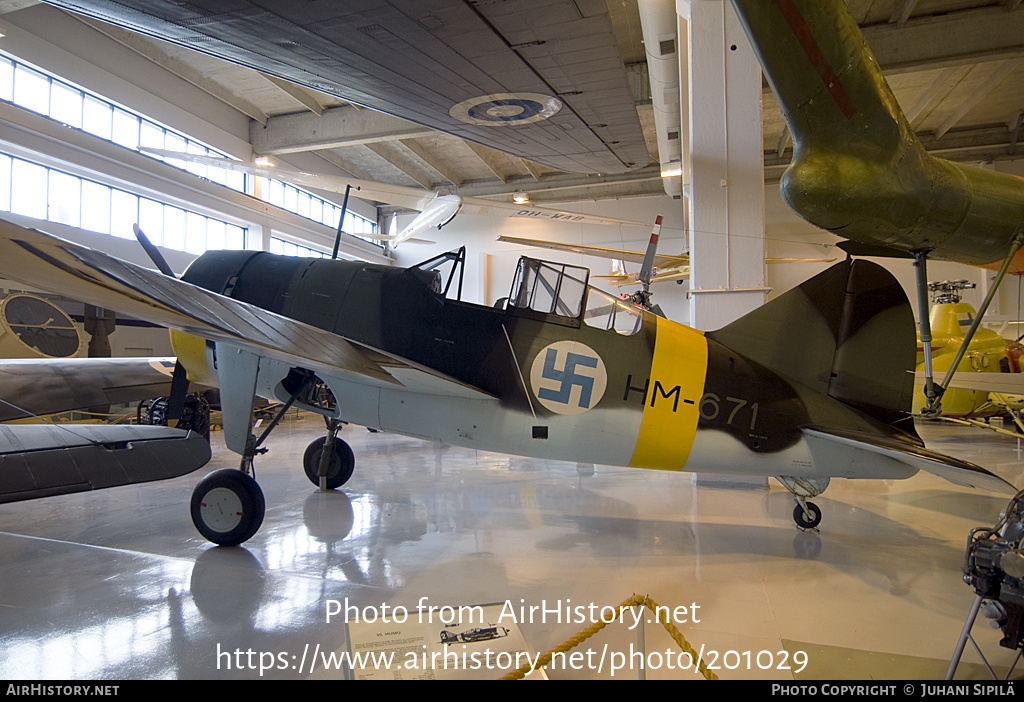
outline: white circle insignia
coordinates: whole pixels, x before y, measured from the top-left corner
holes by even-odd
[[[604,394],[607,384],[607,372],[603,360],[593,349],[579,342],[565,340],[549,344],[537,354],[531,366],[530,382],[535,396],[545,408],[557,414],[566,415],[580,414],[596,406]]]

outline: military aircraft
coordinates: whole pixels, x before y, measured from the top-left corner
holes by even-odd
[[[169,394],[175,359],[105,358],[73,358],[82,349],[82,337],[70,317],[55,305],[33,294],[15,293],[0,302],[0,372],[0,422],[20,422],[0,426],[0,503],[30,499],[177,477],[198,469],[207,463],[211,455],[208,439],[200,433],[152,426],[37,424],[24,424],[41,416],[73,410],[85,410]]]
[[[615,52],[605,4],[557,0],[539,5],[523,0],[487,3],[438,0],[427,9],[412,0],[369,0],[365,3],[310,7],[302,2],[265,8],[266,0],[240,0],[227,5],[206,0],[185,5],[161,0],[47,0],[51,4],[184,45],[453,134],[569,172],[614,173],[643,167],[649,159],[620,58]],[[1000,266],[997,283],[1008,269],[1024,270],[1024,226],[1024,181],[1006,174],[951,162],[928,154],[912,131],[843,0],[731,0],[787,120],[794,147],[793,162],[780,181],[784,199],[807,220],[848,240],[845,250],[857,254],[913,257],[917,263],[919,309],[927,309],[927,259]],[[926,389],[929,409],[937,411],[942,389],[936,387],[929,367]],[[927,315],[921,315],[923,344],[931,345]],[[485,67],[470,57],[486,57]],[[990,297],[978,309],[982,318]]]
[[[230,159],[143,147],[141,151],[153,156],[214,167],[287,182],[297,186],[347,194],[351,188],[359,197],[414,210],[420,213],[396,235],[378,235],[374,237],[388,242],[394,247],[405,241],[420,240],[421,235],[431,229],[439,229],[450,222],[458,213],[527,218],[559,222],[621,226],[647,226],[642,222],[582,213],[452,194],[443,194],[423,189],[315,173],[310,173],[246,163]]]
[[[847,240],[839,246],[852,254],[902,257],[915,259],[922,342],[925,350],[927,411],[940,412],[939,401],[953,374],[947,374],[940,389],[932,380],[930,327],[928,322],[927,259],[942,260],[1000,268],[996,279],[958,353],[962,357],[1005,272],[1024,272],[1024,180],[1012,175],[948,161],[926,152],[899,106],[844,0],[789,0],[782,2],[731,0],[787,120],[793,143],[793,160],[779,183],[784,200],[806,220]]]
[[[899,283],[881,267],[866,261],[843,261],[719,331],[707,334],[681,326],[588,285],[588,269],[521,257],[510,296],[491,307],[461,300],[465,250],[444,254],[407,269],[344,261],[290,257],[251,251],[207,251],[178,279],[0,220],[0,274],[171,327],[176,354],[192,380],[220,386],[225,444],[242,457],[241,468],[212,472],[194,490],[190,511],[198,531],[216,544],[238,544],[253,536],[261,523],[266,503],[249,469],[275,419],[258,440],[252,433],[252,406],[256,394],[321,413],[328,419],[327,433],[308,447],[303,460],[306,475],[323,489],[339,487],[351,476],[355,463],[351,449],[334,435],[339,421],[470,447],[535,457],[668,470],[692,470],[776,476],[795,498],[794,520],[804,528],[816,527],[822,511],[807,499],[823,492],[831,478],[906,478],[923,469],[958,484],[1014,493],[1014,486],[979,467],[926,449],[915,433],[910,411],[914,359],[912,311]],[[313,390],[319,384],[330,389],[330,403]]]

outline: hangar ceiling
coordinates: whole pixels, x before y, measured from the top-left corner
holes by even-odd
[[[251,117],[254,152],[273,155],[309,151],[358,178],[478,196],[509,197],[523,191],[536,203],[596,200],[663,193],[637,0],[606,0],[613,33],[604,38],[618,50],[629,85],[650,164],[635,163],[623,172],[589,176],[565,171],[346,102],[340,98],[186,48],[91,19],[81,18],[135,51],[197,85]],[[1019,0],[848,0],[849,9],[861,27],[911,124],[929,151],[953,160],[975,163],[1017,158],[1024,106],[1024,13]],[[763,139],[767,182],[776,182],[789,161],[791,148],[785,123],[772,93],[765,87],[763,98]],[[10,12],[35,3],[30,0],[0,0],[0,11]]]

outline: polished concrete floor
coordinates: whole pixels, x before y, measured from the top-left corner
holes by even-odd
[[[309,667],[310,652],[344,652],[365,635],[326,611],[342,603],[382,617],[423,604],[449,616],[461,605],[500,603],[516,614],[515,626],[535,654],[557,646],[632,594],[644,594],[675,612],[683,638],[704,655],[720,679],[941,679],[974,596],[960,576],[968,530],[995,523],[1008,498],[957,487],[924,473],[904,481],[837,481],[816,501],[825,515],[818,533],[798,531],[792,521],[793,500],[781,486],[694,482],[692,475],[531,460],[449,447],[349,426],[341,432],[359,459],[355,475],[342,491],[317,493],[298,467],[305,445],[323,432],[321,419],[299,414],[276,429],[256,470],[268,503],[263,527],[244,547],[218,549],[201,538],[191,524],[188,507],[192,487],[208,469],[237,465],[215,434],[212,466],[172,481],[0,506],[0,679],[306,678],[343,677],[342,671]],[[931,447],[974,461],[1024,487],[1024,459],[1014,439],[973,428],[926,425],[920,430]],[[612,678],[635,678],[637,633],[626,624],[611,624],[581,645],[550,678]],[[644,628],[649,678],[701,680],[672,638],[656,623]],[[1012,653],[997,647],[998,635],[980,618],[974,636],[996,667],[1010,665]],[[969,646],[957,677],[985,678],[978,655]],[[487,668],[509,660],[479,658],[475,676],[498,677],[505,671]],[[408,669],[387,676],[416,677]]]

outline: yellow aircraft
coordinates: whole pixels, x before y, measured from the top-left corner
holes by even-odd
[[[1024,376],[1011,379],[1003,375],[1020,373],[1021,346],[1018,342],[1007,340],[992,330],[979,327],[957,367],[957,379],[964,373],[992,375],[986,387],[1002,385],[1002,392],[991,392],[986,389],[972,389],[954,381],[943,395],[942,416],[956,418],[982,418],[1006,413],[1024,407],[1024,399],[1012,393]],[[967,331],[977,317],[972,305],[962,301],[962,290],[975,287],[973,283],[963,280],[931,282],[928,289],[934,294],[934,303],[929,314],[932,333],[932,354],[934,370],[943,374],[950,369]],[[918,413],[927,405],[922,381],[915,390],[913,410]],[[917,363],[918,377],[924,379],[924,347],[918,338]]]

